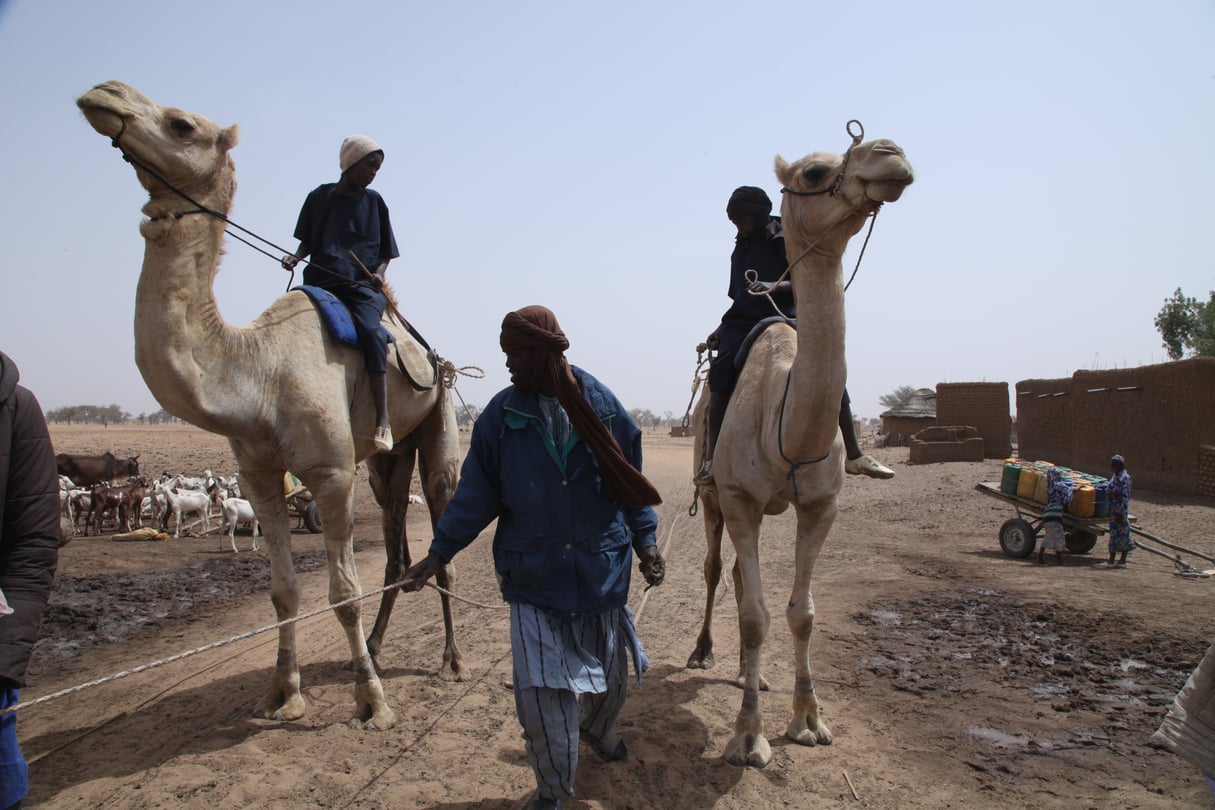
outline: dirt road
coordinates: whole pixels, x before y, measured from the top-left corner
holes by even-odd
[[[1103,545],[1058,567],[1003,556],[995,535],[1012,510],[973,491],[975,482],[998,480],[999,461],[911,466],[905,448],[874,451],[898,472],[892,481],[847,478],[838,520],[813,576],[817,618],[812,645],[816,685],[835,744],[808,749],[782,739],[792,690],[791,647],[781,608],[791,583],[792,516],[768,518],[763,533],[767,603],[773,619],[763,666],[773,689],[763,695],[763,712],[775,754],[765,770],[734,768],[721,759],[742,694],[735,686],[737,629],[732,588],[721,587],[715,614],[718,666],[708,671],[683,668],[699,629],[704,599],[702,525],[689,515],[691,441],[654,434],[646,443],[647,473],[662,492],[660,543],[668,560],[667,584],[644,593],[636,576],[631,603],[653,667],[630,698],[620,724],[631,754],[627,763],[605,765],[583,747],[573,808],[842,807],[854,808],[1213,807],[1211,795],[1193,766],[1145,743],[1215,633],[1215,580],[1178,578],[1168,561],[1137,550],[1127,570],[1100,568]],[[388,733],[350,730],[352,680],[345,641],[331,613],[301,622],[298,647],[309,711],[301,721],[280,724],[251,717],[274,663],[275,633],[264,634],[24,710],[18,727],[34,782],[28,807],[207,807],[516,808],[532,786],[509,690],[509,641],[504,611],[457,605],[458,640],[472,675],[462,684],[439,679],[442,632],[437,595],[428,590],[401,598],[382,658],[384,684],[399,721]],[[265,551],[250,552],[247,532],[236,556],[215,536],[152,543],[77,537],[63,549],[55,599],[22,697],[27,700],[273,623]],[[139,453],[145,472],[234,472],[226,442],[190,427],[51,426],[57,451]],[[1215,506],[1137,490],[1131,506],[1143,526],[1168,539],[1215,555]],[[361,476],[356,502],[357,560],[365,589],[377,586],[383,559],[372,497]],[[481,603],[498,603],[486,535],[457,558],[457,591]],[[326,587],[320,539],[301,529],[294,535],[305,609],[323,606]],[[430,541],[424,512],[417,508],[408,525],[415,560]]]

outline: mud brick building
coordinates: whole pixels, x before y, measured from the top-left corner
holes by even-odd
[[[970,426],[977,429],[983,440],[985,458],[1008,458],[1012,453],[1012,422],[1008,382],[963,382],[959,383],[939,383],[936,387],[936,425],[941,426]]]
[[[931,389],[918,389],[904,404],[881,413],[881,432],[886,446],[908,446],[913,435],[922,430],[936,425],[936,393]]]
[[[1110,455],[1122,454],[1136,486],[1164,492],[1202,495],[1215,498],[1215,358],[1203,357],[1156,365],[1101,371],[1078,371],[1069,378],[1024,380],[1016,383],[1018,454],[1025,459],[1044,460],[1100,475],[1108,474]]]

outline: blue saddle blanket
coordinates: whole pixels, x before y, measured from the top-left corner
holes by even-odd
[[[333,338],[339,342],[359,349],[359,345],[353,320],[348,310],[337,297],[323,288],[307,285],[301,285],[291,289],[304,291],[314,303],[322,319]],[[395,339],[381,323],[379,330],[384,343],[395,343]]]

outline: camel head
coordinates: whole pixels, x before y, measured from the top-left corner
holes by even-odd
[[[148,191],[153,201],[162,200],[178,208],[184,201],[162,179],[204,205],[226,214],[235,190],[235,170],[228,152],[238,141],[237,126],[222,128],[203,116],[158,105],[136,89],[118,81],[110,81],[96,86],[80,97],[76,103],[91,126],[129,156],[140,182]]]
[[[843,154],[816,152],[791,163],[787,162],[778,154],[775,159],[775,172],[783,187],[782,218],[786,232],[795,229],[807,241],[820,240],[830,229],[844,239],[834,239],[841,253],[849,238],[859,230],[870,213],[883,203],[897,201],[914,179],[914,173],[902,149],[891,140],[879,139],[858,143]]]

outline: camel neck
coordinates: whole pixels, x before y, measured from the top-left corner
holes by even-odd
[[[209,430],[224,433],[225,422],[219,402],[248,395],[233,384],[234,377],[226,367],[240,332],[226,325],[219,313],[212,286],[217,269],[225,223],[210,216],[198,215],[176,219],[172,217],[144,222],[141,229],[146,241],[144,260],[136,295],[135,318],[136,362],[148,387],[164,408],[174,415]]]
[[[797,353],[791,365],[785,413],[799,416],[784,419],[783,438],[786,456],[795,461],[821,457],[830,450],[838,429],[838,415],[847,375],[845,352],[845,320],[841,257],[812,251],[803,256],[806,246],[786,236],[788,258],[798,263],[790,268],[790,276],[797,305]]]

